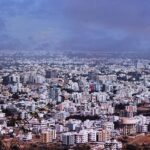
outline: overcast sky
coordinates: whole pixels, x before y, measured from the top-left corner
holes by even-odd
[[[142,50],[149,51],[150,49],[150,0],[0,0],[0,49],[17,49],[44,50],[48,50],[52,51],[59,50],[68,50],[73,51],[77,50],[84,51],[94,51],[92,50],[101,51],[144,51]]]

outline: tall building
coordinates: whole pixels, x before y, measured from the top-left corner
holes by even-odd
[[[111,132],[108,130],[100,129],[102,130],[97,131],[97,141],[100,142],[105,142],[111,139]]]
[[[70,132],[68,133],[66,133],[62,134],[62,144],[65,145],[69,145],[67,146],[71,145],[74,145],[75,143],[75,134],[74,134]]]
[[[93,130],[92,129],[89,133],[89,140],[95,142],[96,140],[97,135],[96,137],[97,134],[97,131]]]
[[[58,78],[58,71],[56,70],[47,70],[46,73],[46,78]]]
[[[75,135],[75,140],[77,144],[82,143],[87,143],[88,141],[88,132],[85,130],[81,130],[80,132]]]
[[[43,131],[41,137],[43,143],[46,143],[53,142],[54,139],[56,139],[56,130],[54,129],[49,129],[51,130]]]
[[[122,117],[121,124],[121,130],[123,134],[123,135],[127,135],[136,134],[136,120],[133,118],[128,118],[124,117],[123,119]]]

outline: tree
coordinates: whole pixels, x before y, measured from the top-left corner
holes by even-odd
[[[136,145],[128,144],[126,148],[128,150],[141,150],[140,146]]]
[[[75,148],[74,146],[74,150],[91,150],[90,146],[86,144],[82,145],[77,145]]]
[[[0,150],[6,150],[6,147],[2,140],[0,140]]]
[[[20,150],[19,146],[17,144],[13,144],[12,146],[11,144],[10,150]]]

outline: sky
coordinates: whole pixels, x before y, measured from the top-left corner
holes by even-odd
[[[63,51],[79,51],[90,52],[94,51],[123,52],[150,52],[150,1],[148,0],[0,0],[0,50],[3,51],[7,49],[10,50],[19,50],[17,51],[26,50],[41,50],[54,51],[58,50]]]

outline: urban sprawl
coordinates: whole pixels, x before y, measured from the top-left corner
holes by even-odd
[[[9,149],[13,146],[20,149],[33,149],[30,147],[37,149],[41,146],[51,150],[56,149],[63,150],[67,149],[74,150],[86,149],[97,150],[119,150],[140,145],[149,149],[150,141],[150,64],[150,60],[142,59],[115,58],[71,57],[62,55],[41,57],[9,56],[3,55],[5,56],[0,56],[0,142],[1,146]]]

